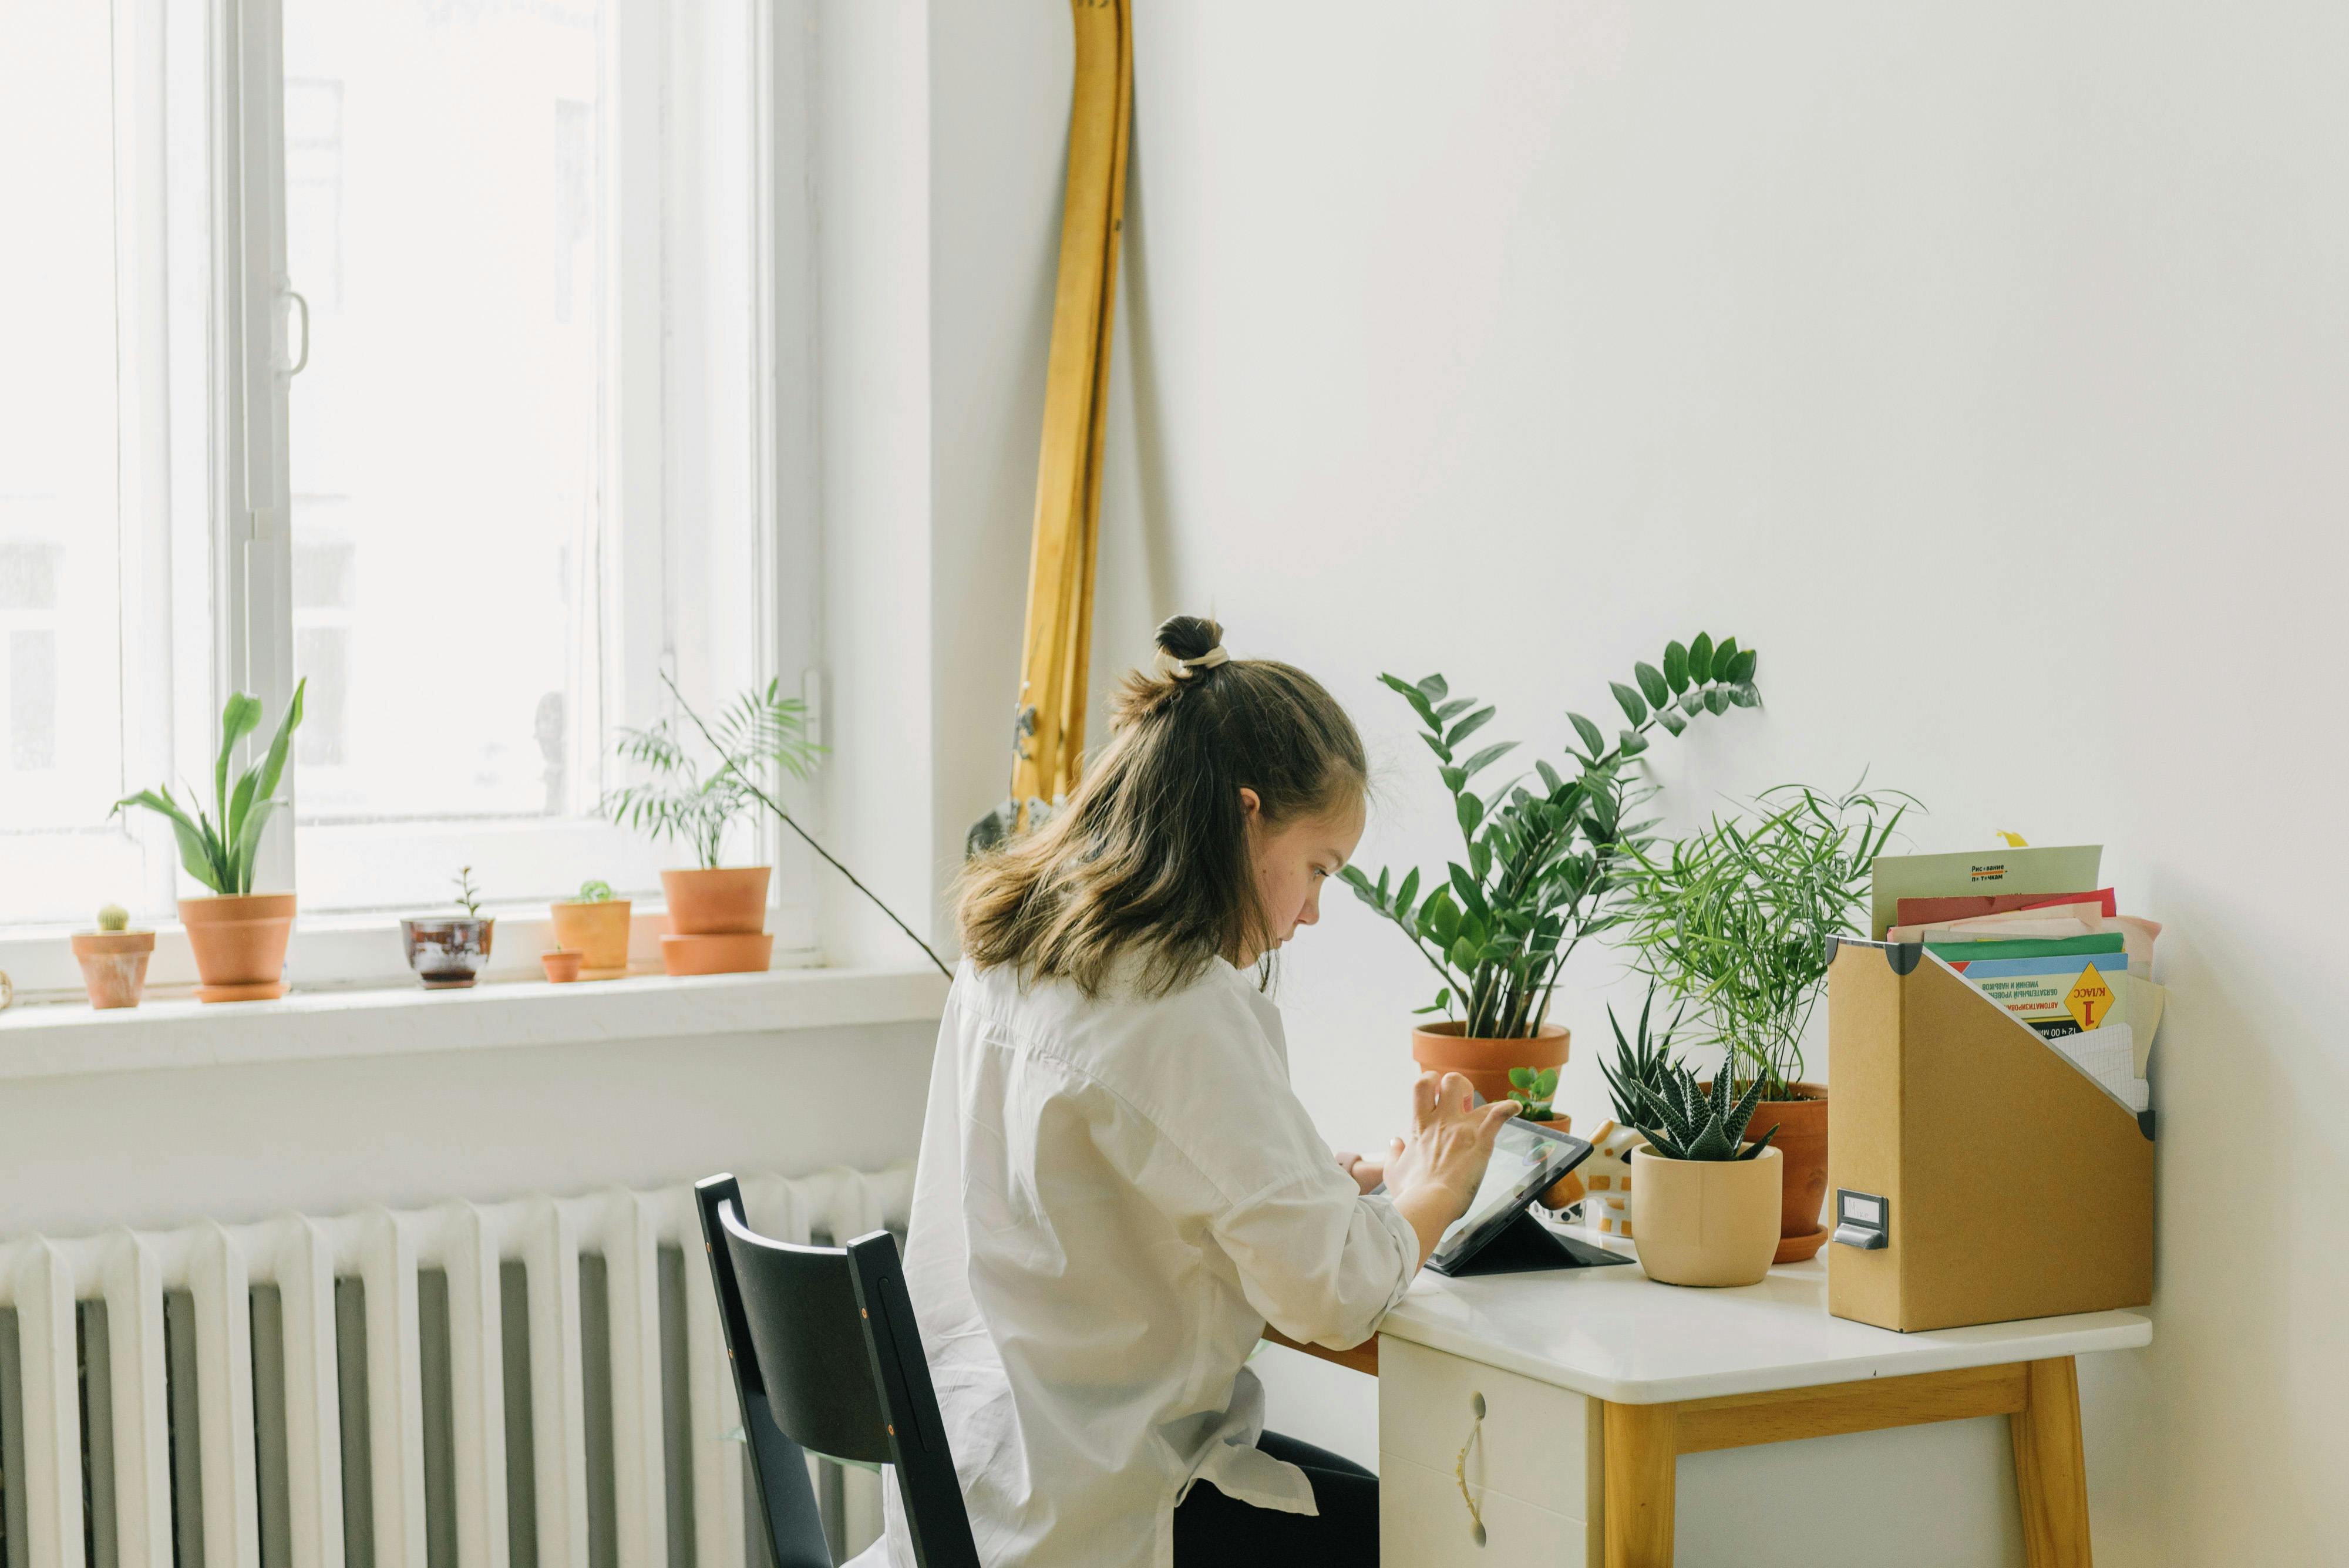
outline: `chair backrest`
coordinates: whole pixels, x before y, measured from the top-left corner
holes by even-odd
[[[978,1561],[894,1240],[885,1230],[857,1239],[843,1249],[798,1246],[761,1236],[748,1228],[738,1185],[730,1175],[697,1182],[697,1200],[762,1505],[778,1568],[833,1568],[804,1460],[806,1452],[852,1462],[894,1466],[917,1563],[923,1568],[978,1568]]]

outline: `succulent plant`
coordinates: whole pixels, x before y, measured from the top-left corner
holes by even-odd
[[[1682,1064],[1667,1066],[1661,1089],[1638,1085],[1632,1087],[1641,1113],[1630,1121],[1662,1157],[1681,1160],[1723,1162],[1757,1158],[1778,1129],[1776,1125],[1740,1149],[1744,1131],[1764,1087],[1759,1080],[1749,1083],[1743,1094],[1736,1093],[1729,1072],[1717,1075],[1709,1092],[1700,1087],[1695,1073]]]
[[[608,883],[598,878],[583,883],[579,890],[577,901],[592,903],[609,901],[615,898],[614,890]]]
[[[1547,1121],[1554,1118],[1555,1113],[1551,1099],[1557,1086],[1559,1073],[1556,1067],[1536,1070],[1526,1066],[1509,1069],[1508,1075],[1512,1087],[1508,1097],[1519,1103],[1523,1118],[1535,1121]]]
[[[97,916],[98,929],[103,932],[122,932],[128,929],[129,916],[128,910],[119,905],[108,904],[98,910]]]
[[[1631,1089],[1634,1085],[1660,1092],[1666,1082],[1673,1037],[1681,1023],[1682,1012],[1677,1010],[1659,1039],[1651,1031],[1651,1016],[1657,986],[1651,982],[1638,1022],[1636,1042],[1627,1039],[1610,1004],[1607,1012],[1619,1046],[1618,1063],[1611,1066],[1602,1054],[1599,1061],[1612,1093],[1616,1120],[1626,1126],[1636,1126],[1640,1111]]]

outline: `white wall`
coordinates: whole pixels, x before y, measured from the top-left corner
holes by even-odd
[[[2326,5],[1640,5],[1595,0],[1278,5],[1137,6],[1137,116],[1096,682],[1143,655],[1155,615],[1212,607],[1238,653],[1288,657],[1320,674],[1355,711],[1384,767],[1364,863],[1434,858],[1450,837],[1419,746],[1376,672],[1436,670],[1504,705],[1492,732],[1555,747],[1568,705],[1606,719],[1608,680],[1701,627],[1757,647],[1768,706],[1660,748],[1681,815],[1786,778],[1841,786],[1859,775],[1924,797],[1917,848],[1966,847],[2010,827],[2040,843],[2101,841],[2126,902],[2167,922],[2159,1277],[2154,1347],[2085,1366],[2098,1560],[2116,1564],[2322,1561],[2337,1555],[2324,1506],[2349,1456],[2340,1372],[2349,1344],[2344,1060],[2333,1038],[2349,993],[2320,933],[2343,869],[2338,618],[2349,452],[2349,99],[2337,84],[2349,13]],[[1409,1069],[1403,1016],[1429,987],[1393,940],[1342,894],[1292,956],[1285,995],[1299,1085],[1333,1138],[1368,1141],[1390,1129]],[[1592,1060],[1607,998],[1636,994],[1594,953],[1560,1001],[1578,1039],[1566,1102],[1583,1117],[1604,1106]]]

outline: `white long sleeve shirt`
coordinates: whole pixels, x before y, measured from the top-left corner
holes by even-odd
[[[1363,1341],[1412,1281],[1419,1257],[1415,1234],[1387,1199],[1360,1196],[1291,1090],[1278,1010],[1244,975],[1220,961],[1190,987],[1154,1000],[1115,987],[1092,1001],[1064,982],[1025,988],[1003,968],[980,973],[966,960],[947,1000],[934,1065],[905,1255],[906,1278],[981,1560],[991,1568],[1164,1568],[1171,1563],[1174,1508],[1197,1480],[1257,1507],[1309,1514],[1316,1509],[1305,1473],[1258,1450],[1264,1395],[1245,1364],[1268,1322],[1295,1339],[1344,1348]],[[893,1478],[885,1495],[887,1536],[864,1562],[913,1562]]]

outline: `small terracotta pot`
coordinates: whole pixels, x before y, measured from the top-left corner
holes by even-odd
[[[77,932],[71,939],[72,950],[85,978],[86,987],[93,1010],[138,1007],[143,994],[143,985],[155,942],[153,931],[123,931]]]
[[[550,906],[554,934],[560,947],[582,952],[582,980],[615,979],[626,974],[631,912],[631,900],[613,899],[598,901],[556,901]]]
[[[191,944],[201,981],[194,995],[202,1003],[282,998],[287,990],[283,978],[284,961],[296,905],[295,893],[181,898],[178,908]]]
[[[1547,1023],[1534,1037],[1503,1038],[1464,1037],[1463,1023],[1445,1023],[1413,1030],[1413,1058],[1423,1071],[1461,1072],[1488,1102],[1506,1097],[1511,1090],[1508,1071],[1516,1067],[1541,1069],[1561,1065],[1568,1056],[1569,1033],[1565,1026]]]
[[[770,965],[774,938],[763,933],[727,933],[700,935],[664,935],[660,940],[665,970],[671,976],[764,971]]]
[[[1540,1195],[1539,1201],[1551,1210],[1563,1210],[1580,1200],[1586,1194],[1586,1189],[1578,1172],[1569,1172]],[[1545,1121],[1534,1123],[1563,1134],[1571,1132],[1571,1117],[1567,1116],[1556,1116]]]
[[[682,936],[757,933],[764,929],[770,867],[662,871],[661,876],[671,932]]]
[[[467,917],[402,918],[400,927],[406,959],[428,990],[469,987],[476,982],[477,973],[491,955],[495,919]]]
[[[1773,1146],[1753,1159],[1721,1161],[1674,1160],[1657,1154],[1650,1144],[1633,1150],[1633,1236],[1641,1266],[1651,1278],[1668,1284],[1716,1287],[1751,1285],[1767,1276],[1777,1243],[1784,1156]]]
[[[585,956],[578,950],[556,950],[542,953],[542,964],[547,980],[556,984],[578,981]]]

